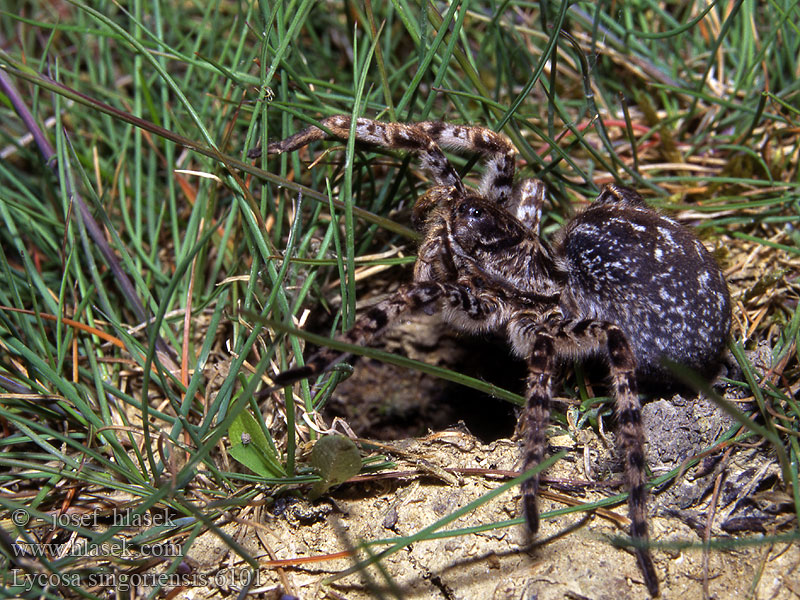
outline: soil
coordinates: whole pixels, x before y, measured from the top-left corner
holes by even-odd
[[[285,592],[302,599],[339,598],[354,600],[383,597],[461,599],[643,599],[648,597],[633,555],[609,543],[611,538],[624,535],[624,506],[618,506],[616,519],[579,512],[545,520],[537,538],[532,544],[521,525],[472,534],[413,543],[381,561],[381,571],[375,567],[325,583],[326,579],[344,571],[354,564],[350,557],[295,565],[283,568],[284,582],[276,569],[261,569],[257,583],[262,597],[279,599]],[[298,559],[353,550],[363,541],[413,535],[501,484],[488,476],[461,475],[449,483],[435,476],[435,469],[418,469],[419,460],[438,468],[514,469],[518,456],[517,444],[506,439],[485,444],[465,431],[455,430],[392,444],[399,470],[417,472],[417,476],[346,484],[315,505],[294,499],[278,511],[265,509],[224,530],[254,556]],[[708,489],[724,471],[734,490],[742,490],[773,469],[773,463],[758,452],[744,452],[740,458],[707,472],[701,467],[688,470],[679,483],[652,498],[651,536],[665,547],[653,550],[664,599],[720,598],[787,599],[800,597],[800,547],[784,544],[745,545],[703,552],[702,535],[709,509]],[[600,438],[587,439],[546,473],[550,482],[585,480],[583,453],[601,456],[598,470],[611,455]],[[518,514],[519,491],[512,489],[448,525],[446,529],[469,527],[512,519]],[[242,565],[223,542],[207,534],[216,551],[194,544],[192,552],[210,559],[197,564],[199,572],[230,563],[230,576],[223,570],[218,576],[223,583]],[[723,530],[743,494],[721,495],[710,526],[713,538],[734,539]],[[585,488],[578,500],[588,503],[606,494]],[[563,508],[563,503],[542,499],[542,512]],[[705,400],[694,403],[700,412],[712,409]],[[709,432],[718,429],[717,416],[708,420]],[[235,590],[235,586],[216,590],[222,596]],[[370,556],[363,549],[355,551],[361,560]],[[648,419],[653,424],[658,410],[651,410]],[[669,465],[656,462],[655,469],[668,469]],[[388,546],[371,547],[374,554]],[[705,440],[688,453],[701,450]],[[669,462],[679,461],[682,450]]]
[[[388,478],[356,478],[313,504],[294,496],[250,508],[223,529],[263,565],[250,592],[262,598],[341,599],[394,598],[455,599],[643,599],[649,597],[632,553],[610,542],[626,535],[626,505],[610,506],[611,512],[575,512],[544,518],[538,537],[530,539],[522,524],[412,543],[381,559],[379,565],[342,576],[355,562],[348,552],[363,560],[390,547],[389,543],[363,548],[362,542],[414,535],[501,485],[518,466],[519,447],[513,439],[516,415],[508,403],[469,392],[437,379],[363,359],[356,364],[354,375],[338,387],[326,410],[326,417],[341,416],[360,438],[395,440],[363,451],[392,459],[397,467]],[[698,598],[800,599],[800,546],[787,543],[735,543],[762,534],[780,534],[791,521],[790,499],[782,491],[777,461],[769,448],[760,443],[724,446],[708,451],[735,422],[709,399],[676,395],[651,400],[642,411],[648,442],[648,463],[655,476],[680,468],[681,473],[650,496],[650,524],[654,558],[664,598],[687,600]],[[569,402],[557,409],[568,417],[552,427],[551,452],[566,448],[567,454],[544,474],[541,512],[564,509],[570,499],[585,504],[620,493],[620,463],[614,449],[613,419],[600,416],[596,427],[575,425]],[[501,342],[460,338],[424,314],[396,327],[384,338],[384,348],[432,363],[466,369],[503,386],[521,391],[525,368],[511,359]],[[214,573],[214,585],[194,589],[195,597],[223,597],[238,590],[236,575],[246,566],[219,538],[208,532],[191,547],[197,573]],[[512,520],[518,516],[519,492],[515,486],[443,528],[458,529]],[[270,559],[293,559],[286,567],[265,566]],[[736,401],[736,389],[718,388],[729,399]],[[701,456],[697,465],[685,462]],[[716,543],[704,548],[708,537]]]

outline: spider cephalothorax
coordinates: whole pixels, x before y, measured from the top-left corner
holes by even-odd
[[[441,311],[446,321],[469,333],[502,332],[516,354],[527,361],[529,371],[523,425],[525,436],[523,467],[529,469],[543,460],[554,378],[562,361],[600,355],[607,359],[629,494],[629,511],[637,558],[650,594],[658,595],[658,581],[647,546],[644,439],[636,379],[669,380],[665,359],[710,374],[717,365],[730,328],[731,311],[726,282],[716,264],[699,240],[683,226],[649,208],[636,192],[620,186],[607,186],[586,210],[572,218],[550,245],[539,238],[539,222],[544,196],[543,183],[531,179],[514,183],[514,148],[504,136],[485,128],[433,122],[402,124],[358,119],[355,128],[356,141],[415,152],[435,183],[414,205],[414,221],[424,234],[411,282],[366,312],[343,338],[361,345],[375,338],[400,314],[409,310]],[[324,129],[312,127],[268,147],[269,154],[293,151],[317,139],[346,138],[350,133],[351,117],[335,116],[320,121]],[[477,192],[467,189],[439,146],[478,154],[484,158],[485,171]],[[309,359],[306,365],[274,376],[279,385],[322,372],[345,356],[325,349]],[[523,483],[523,511],[531,532],[538,530],[537,476]]]

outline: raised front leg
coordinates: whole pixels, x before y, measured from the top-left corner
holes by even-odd
[[[435,121],[412,123],[388,123],[359,117],[356,123],[355,135],[358,141],[390,149],[407,150],[418,154],[421,164],[430,174],[437,185],[456,187],[460,192],[464,191],[461,179],[441,150],[440,146],[462,153],[477,153],[484,159],[485,169],[480,185],[480,194],[486,198],[505,205],[512,198],[516,151],[507,136],[484,127],[452,124]],[[278,154],[295,150],[316,140],[341,138],[346,140],[350,134],[351,116],[337,115],[323,119],[320,123],[324,128],[309,127],[281,141],[270,143],[267,149],[269,154]],[[250,157],[260,156],[260,148],[249,152]]]
[[[362,118],[356,120],[355,136],[357,141],[389,149],[406,150],[417,154],[421,164],[437,185],[454,187],[463,193],[464,189],[463,183],[455,170],[434,139],[415,124],[389,123]],[[316,140],[329,139],[346,139],[350,136],[351,117],[346,115],[337,115],[323,119],[320,123],[325,129],[317,127],[309,127],[283,140],[269,144],[267,150],[268,154],[279,154],[296,150]],[[250,156],[258,155],[251,151]]]
[[[480,183],[479,194],[485,198],[504,205],[511,199],[515,167],[516,150],[506,136],[487,128],[479,126],[449,124],[437,121],[415,123],[415,125],[425,132],[441,146],[462,153],[478,153],[484,160],[485,170]]]

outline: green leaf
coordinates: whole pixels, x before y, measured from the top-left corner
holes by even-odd
[[[314,485],[309,496],[313,500],[317,499],[333,486],[338,485],[359,473],[362,464],[360,453],[354,442],[348,438],[340,435],[329,435],[321,438],[314,446],[311,457],[311,465],[322,479]]]
[[[229,451],[233,458],[257,474],[266,477],[278,477],[284,474],[278,459],[274,454],[261,428],[253,415],[248,411],[242,411],[234,420],[229,428],[228,433],[231,445]]]

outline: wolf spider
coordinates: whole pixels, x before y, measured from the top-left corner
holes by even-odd
[[[670,377],[664,358],[709,375],[717,365],[730,328],[730,302],[725,278],[701,242],[682,225],[648,207],[635,191],[616,185],[606,186],[588,208],[571,219],[550,244],[539,237],[539,224],[545,195],[543,183],[529,178],[514,184],[515,149],[505,136],[483,127],[431,122],[400,124],[358,119],[354,130],[357,142],[415,153],[434,183],[413,207],[413,221],[423,233],[412,281],[366,312],[342,338],[353,344],[367,344],[407,310],[441,311],[445,321],[468,333],[505,332],[514,353],[527,361],[529,371],[522,427],[525,434],[523,468],[527,470],[543,461],[554,380],[561,362],[605,356],[616,401],[616,415],[629,497],[630,530],[638,563],[650,595],[658,596],[658,579],[647,545],[645,446],[636,380],[665,381]],[[349,137],[351,120],[349,116],[333,116],[284,140],[268,144],[269,155],[293,151],[317,140]],[[440,148],[480,154],[485,168],[477,192],[467,187]],[[283,385],[323,372],[347,356],[324,348],[303,365],[276,375],[275,384]],[[540,523],[537,505],[538,475],[522,483],[523,511],[530,532],[536,532]]]

